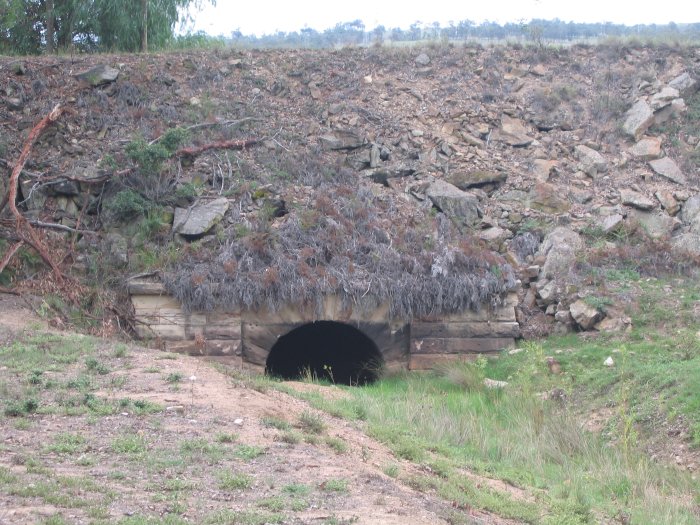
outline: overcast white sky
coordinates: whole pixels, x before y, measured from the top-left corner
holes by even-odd
[[[625,23],[629,25],[672,22],[681,23],[700,22],[700,0],[478,0],[406,0],[400,1],[366,0],[218,0],[215,8],[208,4],[202,11],[194,13],[196,23],[188,28],[194,31],[202,30],[212,35],[228,35],[237,28],[245,34],[270,34],[279,30],[288,32],[307,27],[322,30],[333,26],[337,23],[361,19],[369,30],[381,24],[388,28],[395,27],[406,28],[416,21],[427,23],[437,21],[444,26],[450,21],[471,20],[478,23],[486,20],[501,23],[557,18],[564,21]]]

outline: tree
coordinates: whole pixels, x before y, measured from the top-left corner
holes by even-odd
[[[57,49],[67,49],[74,46],[87,51],[145,51],[149,48],[163,48],[173,39],[175,27],[178,22],[190,17],[190,7],[199,8],[206,2],[214,4],[216,0],[0,0],[0,51],[23,54],[37,54],[43,51],[51,52]]]

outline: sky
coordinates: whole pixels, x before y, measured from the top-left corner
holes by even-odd
[[[205,6],[201,11],[193,12],[195,22],[184,29],[203,31],[214,36],[220,35],[229,36],[232,31],[239,30],[244,34],[270,34],[278,31],[291,32],[307,27],[322,31],[339,23],[361,19],[369,30],[377,26],[408,28],[413,22],[420,21],[427,24],[437,21],[444,27],[451,21],[470,20],[479,23],[487,20],[499,23],[528,21],[532,19],[556,19],[578,22],[611,22],[632,25],[700,22],[700,2],[696,0],[667,0],[663,1],[641,0],[407,0],[399,1],[369,0],[217,0],[215,7],[204,0]]]

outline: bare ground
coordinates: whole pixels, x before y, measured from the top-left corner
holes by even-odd
[[[99,519],[111,522],[148,517],[155,520],[173,517],[196,523],[355,523],[380,524],[514,523],[475,509],[457,508],[429,490],[418,491],[408,485],[412,475],[426,472],[416,465],[395,457],[385,446],[363,433],[362,424],[335,418],[312,409],[305,401],[271,388],[236,379],[199,358],[172,355],[132,345],[117,358],[114,349],[118,341],[98,341],[96,357],[109,368],[109,372],[93,377],[97,387],[92,394],[99,399],[128,400],[122,411],[96,416],[93,412],[65,416],[63,411],[0,419],[0,474],[4,473],[5,483],[0,482],[0,523],[31,523],[59,514],[67,523],[87,523]],[[0,298],[0,345],[25,340],[50,328],[29,309],[23,299],[6,296]],[[86,369],[83,359],[60,372],[44,372],[45,380],[60,386]],[[303,390],[319,387],[325,396],[343,395],[340,389],[288,382],[291,387]],[[162,407],[147,414],[133,413],[138,400],[152,402]],[[304,428],[302,414],[324,424],[318,434]],[[241,488],[233,488],[222,480],[226,473],[244,481]],[[9,379],[8,368],[0,365],[0,379]],[[494,480],[482,479],[483,486],[491,486]],[[74,445],[61,448],[66,439]]]

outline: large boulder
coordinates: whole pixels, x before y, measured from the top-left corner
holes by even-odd
[[[356,132],[351,130],[335,130],[319,137],[319,140],[324,148],[330,150],[349,150],[358,148],[363,146],[366,142],[362,136]]]
[[[637,142],[645,132],[652,124],[654,121],[654,112],[646,101],[640,100],[630,108],[626,114],[624,123],[623,124],[623,131]]]
[[[511,117],[503,113],[501,120],[501,126],[498,132],[498,138],[507,144],[514,147],[525,147],[531,144],[534,139],[528,135],[529,130],[527,126],[522,120]]]
[[[657,159],[661,156],[661,139],[656,137],[644,137],[628,150],[631,154],[631,155],[637,159],[647,161]]]
[[[435,207],[450,217],[456,219],[464,224],[471,224],[477,221],[481,214],[477,197],[474,195],[461,190],[455,186],[447,182],[440,180],[435,180],[427,189],[425,193]]]
[[[688,199],[683,205],[681,214],[681,218],[684,223],[689,225],[694,222],[696,218],[700,217],[700,194],[696,194]]]
[[[471,188],[480,188],[495,189],[508,179],[505,172],[481,170],[468,172],[451,172],[446,178],[447,181],[462,190],[467,190]]]
[[[693,94],[700,88],[700,84],[694,79],[686,72],[673,79],[668,85],[673,88],[677,89],[679,93],[681,98],[687,98]]]
[[[578,300],[571,304],[569,310],[571,316],[578,325],[584,330],[591,330],[603,316],[602,312],[587,303],[583,300]]]
[[[557,227],[545,237],[538,252],[538,256],[544,256],[545,260],[540,275],[541,278],[550,279],[558,279],[566,276],[572,268],[576,260],[577,253],[584,249],[584,242],[580,235],[572,230],[564,227]]]
[[[223,197],[206,203],[202,202],[198,203],[190,208],[176,208],[173,224],[173,232],[181,235],[186,238],[195,239],[204,235],[210,231],[224,216],[229,207],[229,202],[227,198]]]
[[[112,232],[107,234],[104,240],[104,251],[107,255],[111,264],[115,267],[120,268],[126,267],[128,263],[128,243],[125,237],[117,233]]]
[[[119,77],[119,70],[104,64],[101,64],[90,69],[90,70],[76,74],[75,77],[91,86],[95,87],[113,82]]]
[[[678,166],[670,157],[665,157],[660,159],[650,161],[649,164],[655,173],[675,183],[682,185],[687,185],[687,179]]]
[[[621,203],[624,205],[630,206],[640,210],[652,210],[655,206],[655,202],[641,193],[627,188],[620,189],[620,195]]]
[[[656,239],[661,239],[668,238],[679,225],[679,221],[663,212],[652,212],[635,209],[630,212],[628,218],[642,228],[643,231],[650,237]]]
[[[669,105],[674,100],[680,97],[678,90],[672,87],[665,87],[659,92],[653,95],[650,102],[650,107],[655,111],[659,110]]]
[[[579,145],[575,147],[575,155],[579,162],[579,169],[594,179],[598,173],[603,173],[607,171],[608,167],[607,161],[605,159],[598,151],[584,145]]]
[[[558,214],[568,212],[571,206],[569,202],[555,186],[551,184],[537,181],[530,191],[528,197],[529,206],[534,209],[547,213]]]

